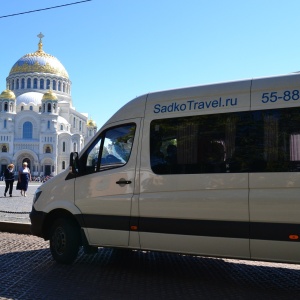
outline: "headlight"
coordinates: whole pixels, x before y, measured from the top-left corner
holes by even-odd
[[[33,200],[33,204],[37,201],[42,192],[43,191],[37,190],[34,195]]]

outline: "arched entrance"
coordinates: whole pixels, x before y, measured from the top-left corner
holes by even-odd
[[[46,176],[50,176],[51,174],[51,165],[45,165],[45,170],[44,175]]]
[[[27,163],[27,167],[32,171],[32,168],[34,160],[33,159],[30,154],[24,154],[26,155],[22,154],[24,155],[19,156],[17,160],[17,170],[16,168],[17,172],[20,168],[22,168],[23,163],[25,162]]]
[[[50,158],[46,158],[41,161],[41,165],[42,175],[45,176],[49,176],[53,175],[54,169],[54,163],[52,159]]]
[[[27,149],[23,149],[18,151],[14,154],[13,161],[15,162],[16,170],[17,172],[22,166],[23,162],[25,162],[28,164],[28,168],[29,168],[32,175],[32,176],[36,176],[37,175],[36,173],[38,166],[38,157],[34,151]]]

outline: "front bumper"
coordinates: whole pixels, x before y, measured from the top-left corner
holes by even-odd
[[[32,207],[32,211],[30,213],[31,226],[30,228],[32,235],[34,235],[40,237],[45,238],[43,228],[44,222],[46,218],[47,213],[40,211],[36,211],[34,207]]]

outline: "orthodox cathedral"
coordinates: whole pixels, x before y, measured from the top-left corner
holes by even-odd
[[[75,151],[79,152],[98,130],[94,121],[89,119],[87,114],[80,113],[73,107],[71,95],[71,83],[67,71],[57,58],[43,51],[42,37],[44,37],[40,32],[37,52],[27,54],[20,58],[12,67],[6,81],[6,88],[0,95],[0,174],[2,175],[9,164],[14,163],[16,174],[24,161],[28,163],[32,176],[53,176],[68,168],[70,152]]]

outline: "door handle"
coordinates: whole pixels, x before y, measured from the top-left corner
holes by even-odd
[[[131,181],[127,181],[127,180],[122,179],[118,181],[117,180],[116,184],[124,185],[127,184],[131,184]]]

